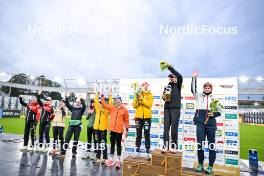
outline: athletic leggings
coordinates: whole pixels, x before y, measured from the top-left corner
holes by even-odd
[[[97,148],[96,143],[95,130],[92,128],[87,127],[87,143],[88,141],[87,148],[88,153],[91,149],[92,141],[93,139],[94,146],[94,150],[96,153],[96,146]]]
[[[77,147],[78,143],[81,130],[81,126],[79,125],[75,126],[71,125],[68,128],[67,133],[66,131],[65,143],[62,148],[61,150],[61,154],[64,155],[65,155],[67,149],[72,136],[74,133],[74,138],[72,150],[72,153],[77,154]]]
[[[121,146],[122,136],[123,133],[112,132],[111,130],[110,134],[111,150],[111,155],[114,155],[115,149],[115,144],[117,147],[117,156],[121,156],[121,152],[122,148]]]
[[[31,135],[31,145],[34,146],[35,129],[35,127],[36,121],[32,120],[27,121],[25,122],[24,135],[24,146],[27,146],[28,144],[29,139],[29,135]]]
[[[58,144],[58,138],[60,141],[60,145],[61,149],[64,143],[64,139],[63,135],[64,131],[64,127],[56,126],[54,126],[53,129],[53,136],[54,140],[53,145],[53,149],[57,148]]]
[[[50,140],[49,134],[50,128],[50,122],[48,121],[43,121],[45,122],[40,122],[39,127],[39,143],[41,148],[43,144],[43,136],[45,133],[45,140],[46,144],[48,144],[49,146]]]
[[[105,130],[101,131],[103,130],[96,130],[96,137],[98,146],[97,155],[96,153],[96,158],[99,159],[101,158],[101,152],[103,149],[103,159],[107,159],[107,143],[106,145],[107,141],[107,131]]]

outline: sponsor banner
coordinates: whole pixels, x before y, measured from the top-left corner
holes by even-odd
[[[239,117],[237,116],[239,115],[235,114],[226,113],[225,115],[225,119],[237,119]]]
[[[224,106],[224,109],[233,110],[237,110],[238,109],[237,106]]]
[[[224,132],[221,130],[216,130],[216,137],[220,137],[224,136]]]
[[[130,110],[132,109],[128,110],[129,114],[135,114],[135,110]]]
[[[216,118],[217,125],[216,138],[217,151],[216,164],[224,165],[233,162],[225,162],[230,161],[225,159],[238,159],[239,153],[239,134],[238,115],[237,111],[238,107],[238,97],[237,82],[236,78],[199,78],[197,88],[200,93],[202,90],[202,86],[204,82],[212,82],[214,89],[214,98],[220,101],[220,103],[225,107],[222,110],[222,116]],[[119,95],[121,95],[127,108],[129,110],[131,130],[129,130],[129,135],[124,144],[130,144],[131,146],[126,146],[125,151],[130,152],[135,152],[135,145],[136,133],[134,117],[135,110],[132,106],[134,95],[134,91],[131,86],[136,80],[140,84],[146,81],[150,84],[150,88],[154,97],[154,100],[152,108],[151,142],[151,150],[157,147],[158,144],[163,144],[164,117],[164,101],[160,98],[164,88],[168,83],[167,79],[125,79],[120,81]],[[193,123],[193,118],[196,111],[196,100],[190,91],[191,79],[189,78],[185,78],[183,83],[182,92],[182,107],[178,130],[178,139],[179,149],[182,148],[188,147],[189,143],[196,141],[196,127]],[[197,161],[197,152],[192,148],[188,148],[188,151],[183,151],[183,160],[189,161],[191,163]],[[142,135],[142,147],[144,147],[144,135]],[[208,148],[205,154],[208,158]],[[226,151],[231,151],[233,152],[226,153]]]
[[[19,110],[3,110],[2,113],[2,118],[20,118],[21,111]]]
[[[133,132],[129,131],[128,134],[129,137],[136,137],[136,132]]]
[[[184,125],[194,125],[194,122],[191,120],[184,120]]]
[[[135,148],[129,147],[125,147],[125,151],[128,152],[135,152]]]
[[[151,121],[151,123],[159,123],[159,118],[153,118],[152,116]]]
[[[224,123],[222,122],[217,122],[216,124],[217,128],[225,126],[224,125]]]
[[[193,96],[185,96],[184,100],[195,100],[195,97]]]
[[[229,150],[225,150],[225,154],[232,155],[236,155],[237,157],[239,152],[237,151]]]
[[[237,140],[227,139],[226,138],[225,143],[226,147],[234,147],[238,146],[238,141]]]
[[[238,135],[238,133],[236,132],[225,132],[225,135],[228,137],[237,137]]]
[[[186,118],[186,115],[194,116],[195,115],[195,111],[186,110],[184,113]]]
[[[186,109],[195,109],[195,107],[194,103],[186,103],[185,107],[186,105]]]
[[[227,158],[225,160],[225,164],[229,165],[238,166],[238,160],[237,159]]]
[[[233,121],[226,121],[225,124],[225,130],[228,131],[235,130],[233,131],[238,131],[239,127],[239,124],[235,121],[231,120]]]
[[[160,136],[157,134],[150,134],[150,138],[158,138]]]

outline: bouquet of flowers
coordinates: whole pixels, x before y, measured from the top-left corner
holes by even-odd
[[[161,61],[160,63],[160,67],[161,71],[163,71],[167,69],[169,69],[167,68],[171,65],[170,64],[164,61]]]
[[[207,124],[210,116],[214,116],[213,115],[214,112],[218,112],[222,109],[224,108],[223,105],[220,104],[219,100],[213,100],[210,104],[210,110],[211,112],[207,114],[206,120],[204,124]]]

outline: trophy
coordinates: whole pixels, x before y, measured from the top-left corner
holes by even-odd
[[[166,103],[167,102],[171,100],[171,88],[172,90],[171,85],[167,85],[165,88],[164,92],[162,96]]]

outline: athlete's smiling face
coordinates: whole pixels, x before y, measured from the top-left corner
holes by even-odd
[[[77,99],[75,102],[75,106],[76,108],[80,108],[81,107],[81,103],[80,99]]]
[[[169,77],[169,82],[177,83],[177,78],[175,77]]]
[[[204,86],[203,91],[204,93],[208,93],[207,94],[212,92],[212,88],[209,86]]]
[[[148,91],[149,87],[147,84],[144,84],[142,87],[142,88],[146,93]]]

